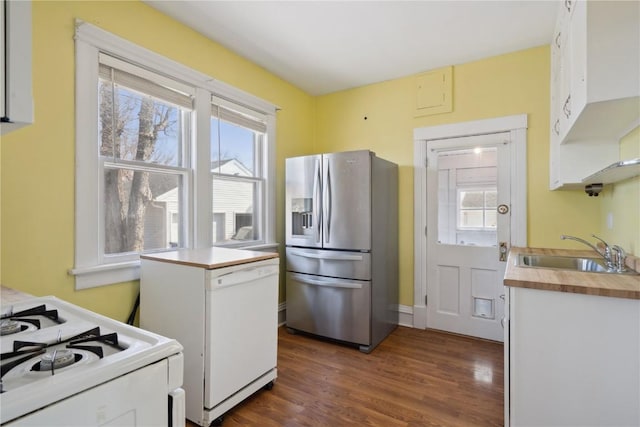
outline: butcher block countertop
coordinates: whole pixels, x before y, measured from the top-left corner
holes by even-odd
[[[504,280],[504,286],[518,287],[554,291],[633,299],[640,299],[640,275],[632,275],[584,272],[555,269],[524,267],[520,267],[516,265],[518,254],[532,254],[579,257],[594,257],[594,252],[587,250],[573,250],[511,247],[509,255]],[[637,271],[640,266],[640,259],[633,257],[628,257],[627,265]]]
[[[179,264],[207,269],[215,269],[264,260],[278,258],[278,253],[255,251],[215,247],[200,249],[183,249],[175,251],[158,253],[154,254],[141,255],[140,258],[149,260]]]

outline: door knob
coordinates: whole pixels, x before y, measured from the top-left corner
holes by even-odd
[[[507,242],[499,242],[499,261],[504,262],[506,261],[508,251]]]

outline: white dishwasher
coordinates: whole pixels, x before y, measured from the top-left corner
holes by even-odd
[[[141,256],[140,315],[140,327],[177,339],[184,346],[184,387],[186,395],[186,414],[188,419],[202,426],[221,423],[223,414],[261,388],[271,389],[277,376],[277,321],[279,262],[276,254],[218,248],[200,249]]]

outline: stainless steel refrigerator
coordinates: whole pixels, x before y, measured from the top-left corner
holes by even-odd
[[[302,331],[320,336],[358,345],[361,351],[368,353],[394,329],[398,322],[398,168],[396,164],[380,158],[370,151],[363,150],[290,158],[286,159],[286,308],[287,327],[291,332]]]

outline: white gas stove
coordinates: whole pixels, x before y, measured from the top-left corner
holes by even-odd
[[[126,426],[185,426],[182,348],[177,341],[107,318],[53,297],[28,298],[12,305],[1,307],[1,334],[0,338],[1,362],[0,425]]]

